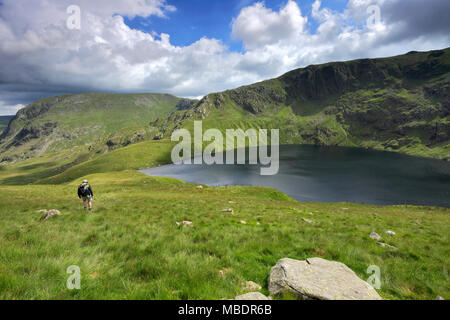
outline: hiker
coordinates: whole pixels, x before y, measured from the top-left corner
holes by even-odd
[[[83,200],[84,209],[86,210],[88,204],[89,210],[90,212],[92,209],[93,192],[91,187],[88,182],[88,180],[83,180],[82,184],[79,186],[78,191],[78,197]]]

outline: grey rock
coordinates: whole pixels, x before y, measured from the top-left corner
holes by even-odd
[[[399,249],[394,246],[381,242],[377,242],[377,243],[379,246],[392,249],[396,250]]]
[[[441,301],[445,300],[443,297],[439,296],[437,296],[435,300],[437,300]]]
[[[391,236],[396,236],[396,233],[392,231],[389,230],[385,232],[387,234]]]
[[[370,238],[378,241],[381,240],[381,236],[377,233],[376,232],[372,232],[370,235]]]
[[[307,222],[305,223],[313,224],[313,221],[305,218],[302,218],[302,221]]]
[[[229,213],[234,214],[234,213],[233,209],[225,209],[220,212],[225,213]]]
[[[286,292],[293,294],[304,300],[381,300],[381,298],[372,286],[362,280],[349,268],[345,265],[339,262],[329,261],[319,258],[312,258],[305,261],[300,261],[287,258],[279,261],[271,270],[269,278],[269,290],[271,295],[278,295]]]
[[[193,222],[189,221],[183,221],[183,226],[186,227],[193,227]]]
[[[254,292],[259,291],[263,288],[260,285],[252,281],[247,281],[244,290],[247,291]]]
[[[247,300],[251,301],[262,300],[272,300],[259,292],[250,292],[236,297],[235,300],[239,300],[243,301]]]
[[[41,219],[42,221],[46,221],[55,216],[60,216],[61,214],[62,213],[58,210],[54,209],[50,210],[41,210],[37,212],[44,213],[45,213],[44,215]]]
[[[193,223],[190,221],[183,221],[182,223],[178,222],[176,222],[176,224],[179,228],[180,226],[187,227],[193,227]]]
[[[200,190],[203,189],[204,189],[204,187],[200,185],[196,187],[196,188]]]

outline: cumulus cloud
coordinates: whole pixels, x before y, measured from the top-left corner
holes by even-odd
[[[304,15],[295,1],[288,0],[277,10],[268,9],[263,2],[240,1],[245,5],[237,16],[231,21],[230,30],[232,37],[244,45],[244,52],[231,52],[221,40],[203,37],[190,45],[181,47],[173,45],[168,34],[148,33],[133,29],[126,25],[123,17],[158,17],[170,19],[170,13],[177,9],[166,0],[97,0],[54,0],[40,1],[18,0],[1,0],[0,14],[0,115],[14,111],[14,106],[28,103],[35,99],[58,94],[98,91],[113,92],[159,92],[170,93],[180,96],[200,96],[277,76],[292,69],[312,64],[357,58],[386,56],[404,53],[411,50],[425,50],[449,47],[450,26],[446,19],[450,9],[448,0],[421,1],[417,0],[349,0],[344,11],[337,12],[325,7],[320,0],[314,0],[310,16]],[[68,16],[67,7],[75,2],[81,7],[81,30],[70,30],[66,24]],[[371,4],[380,7],[381,19],[375,28],[368,28],[366,22],[369,16],[367,9]],[[312,21],[317,22],[317,30],[311,31],[310,26]]]
[[[297,4],[293,1],[289,0],[287,4],[279,12],[275,12],[265,7],[263,2],[258,2],[251,6],[244,8],[236,19],[232,22],[232,34],[235,39],[242,40],[246,48],[250,49],[274,43],[300,35],[304,30],[305,25],[308,19],[302,16],[301,11]]]

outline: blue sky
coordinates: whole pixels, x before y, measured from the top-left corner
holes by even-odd
[[[264,1],[246,0],[170,0],[166,3],[174,6],[178,9],[174,12],[166,13],[167,17],[163,18],[152,16],[147,18],[139,17],[132,19],[125,17],[125,23],[131,28],[140,30],[149,33],[156,32],[169,34],[172,44],[178,46],[188,46],[203,37],[219,39],[233,51],[242,51],[242,45],[240,41],[231,38],[231,25],[232,19],[237,17],[242,9],[257,2],[263,2],[267,8],[277,11],[287,3],[287,0],[268,0]],[[321,5],[336,11],[341,11],[345,9],[347,1],[343,0],[324,0]],[[301,10],[303,15],[311,16],[311,7],[314,0],[295,0]],[[310,18],[308,26],[312,32],[315,32],[318,25],[316,21]]]

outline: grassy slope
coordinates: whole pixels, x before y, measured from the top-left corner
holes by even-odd
[[[18,115],[11,125],[9,133],[0,144],[0,153],[11,158],[23,158],[63,152],[73,153],[73,149],[83,147],[86,154],[94,155],[103,153],[108,150],[107,141],[110,145],[110,149],[116,148],[148,138],[148,124],[160,117],[166,116],[175,109],[180,99],[171,95],[155,94],[110,94],[92,93],[43,99],[35,102],[23,110],[19,111]],[[52,132],[43,133],[45,126],[48,122],[56,126]],[[18,139],[25,130],[38,132],[39,137],[28,134]],[[15,147],[7,147],[12,143],[21,143]]]
[[[2,221],[0,234],[0,299],[114,299],[212,299],[231,298],[241,293],[245,281],[252,280],[262,285],[267,294],[267,278],[271,267],[282,257],[301,259],[317,256],[346,263],[363,279],[367,279],[366,269],[371,265],[379,265],[382,273],[382,289],[378,291],[386,299],[433,299],[437,294],[450,299],[448,268],[450,264],[448,240],[450,232],[449,210],[412,207],[380,207],[363,205],[298,203],[277,191],[268,188],[236,187],[198,189],[193,185],[166,178],[151,178],[131,171],[86,176],[95,187],[97,209],[93,215],[84,214],[75,195],[77,181],[66,185],[44,186],[0,187],[0,217]],[[67,279],[66,268],[72,265],[80,266],[82,274],[82,291],[69,291],[64,287]],[[39,222],[40,215],[35,210],[57,208],[64,214],[44,223]],[[380,233],[384,241],[399,247],[398,251],[379,247],[368,236],[373,231]],[[192,220],[194,228],[181,229],[175,226],[175,221]],[[397,231],[397,237],[390,237],[384,234],[385,229]],[[235,215],[220,213],[223,208],[235,209]],[[312,225],[302,222],[302,217],[314,220]],[[225,279],[219,275],[219,270],[224,270]]]

